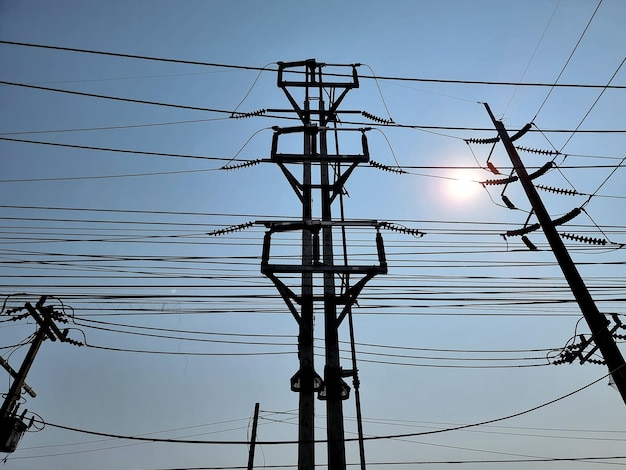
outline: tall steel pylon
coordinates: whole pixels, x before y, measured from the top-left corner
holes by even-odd
[[[291,379],[291,389],[299,393],[298,470],[314,470],[315,464],[314,404],[316,395],[326,402],[328,470],[346,470],[342,400],[348,399],[350,388],[342,379],[356,374],[356,370],[343,370],[341,366],[338,329],[366,283],[376,275],[387,273],[387,267],[379,222],[373,220],[357,221],[333,220],[331,206],[343,192],[345,183],[357,165],[370,161],[365,128],[338,128],[337,110],[348,91],[359,86],[356,65],[332,65],[339,68],[349,68],[348,81],[329,81],[322,71],[326,65],[312,59],[298,62],[279,63],[277,86],[283,90],[293,109],[289,110],[271,110],[278,112],[295,112],[303,125],[292,127],[274,127],[271,160],[279,166],[302,204],[302,219],[297,221],[264,221],[267,230],[264,239],[261,272],[272,280],[299,326],[298,347],[299,369]],[[372,256],[372,264],[362,265],[350,264],[346,252],[346,232],[353,228],[369,228],[375,229],[376,254]],[[325,363],[323,378],[314,369],[314,314],[316,304],[322,304],[324,319]],[[297,237],[302,241],[296,262],[288,263],[289,256],[281,253],[282,263],[273,262],[271,251],[273,237]],[[338,136],[343,131],[360,133],[361,154],[343,154],[339,152]],[[283,141],[299,136],[303,139],[303,153],[282,151]],[[343,263],[335,264],[333,234],[340,230],[344,249]],[[319,218],[314,218],[313,194],[319,194]],[[300,180],[291,169],[295,166],[302,169]],[[329,141],[334,141],[334,151],[329,153]]]

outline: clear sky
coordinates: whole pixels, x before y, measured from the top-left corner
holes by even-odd
[[[577,191],[576,196],[540,191],[554,219],[582,205],[585,211],[558,231],[608,241],[602,246],[564,239],[602,313],[623,315],[626,296],[624,182],[626,54],[626,3],[620,0],[328,1],[21,1],[0,0],[0,292],[10,309],[49,295],[48,305],[67,305],[69,336],[87,346],[44,342],[26,381],[38,393],[20,406],[49,424],[38,432],[28,432],[3,468],[24,470],[246,468],[247,446],[230,444],[143,443],[64,430],[52,425],[125,436],[246,442],[255,403],[260,403],[259,441],[296,440],[298,396],[289,389],[289,378],[297,371],[297,325],[271,281],[260,273],[263,226],[212,237],[210,232],[250,221],[298,219],[302,207],[277,165],[268,162],[227,172],[222,166],[269,157],[273,127],[295,125],[277,114],[232,120],[230,112],[290,107],[276,83],[276,62],[313,59],[330,64],[359,64],[360,88],[351,91],[341,107],[393,120],[394,126],[380,125],[361,114],[344,114],[344,127],[367,127],[372,161],[404,171],[403,175],[362,164],[349,178],[343,203],[346,218],[383,220],[425,232],[422,238],[383,230],[390,272],[369,282],[353,308],[365,435],[381,437],[366,442],[366,457],[372,468],[436,469],[453,460],[465,469],[617,468],[626,464],[626,407],[608,381],[605,365],[552,364],[561,349],[589,331],[541,232],[527,235],[539,250],[531,251],[518,238],[501,235],[536,220],[518,183],[507,185],[505,194],[519,210],[509,210],[501,199],[503,185],[483,186],[478,182],[508,176],[512,168],[503,147],[466,142],[497,135],[482,102],[513,132],[533,121],[534,125],[515,145],[554,153],[519,152],[531,172],[553,159],[555,167],[534,184]],[[12,322],[4,311],[0,321],[0,354],[17,370],[37,325],[25,318]],[[254,467],[295,468],[297,446],[258,445]],[[39,48],[13,42],[202,62],[196,65]],[[369,231],[351,237],[348,250],[356,258],[370,259],[375,248]],[[323,311],[316,309],[316,369],[323,371]],[[344,402],[346,438],[356,437],[354,397]],[[178,105],[174,107],[62,93],[51,89]],[[317,438],[325,438],[325,404],[316,402]],[[420,434],[520,414],[516,417],[462,430]],[[344,368],[350,368],[347,326],[340,328]],[[358,140],[349,134],[340,144],[345,152],[358,152]],[[348,463],[358,464],[357,444],[346,443]],[[285,239],[283,255],[298,253],[297,239]],[[3,394],[10,387],[10,375],[1,370]],[[317,445],[317,462],[325,464],[325,445]],[[503,173],[498,177],[486,169],[487,160]],[[555,87],[551,84],[593,85],[597,87]],[[344,68],[328,65],[327,73],[344,72]],[[416,435],[396,440],[387,436],[407,433]]]

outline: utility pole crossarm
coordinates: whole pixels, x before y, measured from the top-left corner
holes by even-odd
[[[4,358],[0,357],[0,365],[5,368],[5,369],[14,379],[18,377],[18,372],[13,369],[10,365]],[[37,396],[34,390],[29,386],[25,383],[23,385],[24,390],[32,397],[34,398]]]
[[[591,331],[593,340],[603,356],[615,384],[626,405],[626,364],[620,350],[615,342],[609,329],[610,322],[598,309],[578,270],[565,246],[536,189],[531,180],[503,123],[495,118],[487,103],[484,104],[506,150],[541,227],[565,277],[585,319]]]

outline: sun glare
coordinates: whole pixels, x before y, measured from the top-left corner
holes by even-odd
[[[480,185],[472,176],[470,173],[456,173],[447,182],[447,193],[451,199],[458,201],[466,201],[474,198],[479,191]]]

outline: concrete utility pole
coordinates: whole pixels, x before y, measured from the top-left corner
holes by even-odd
[[[366,129],[332,129],[334,139],[343,130],[361,133],[362,154],[328,154],[328,142],[329,124],[337,123],[337,109],[349,90],[358,87],[358,78],[355,65],[332,65],[351,68],[351,81],[325,81],[322,69],[327,65],[311,59],[299,62],[279,63],[278,83],[292,106],[291,110],[277,109],[267,110],[276,113],[295,112],[302,123],[300,127],[274,128],[271,160],[279,166],[302,204],[302,220],[298,222],[284,221],[261,222],[269,229],[265,234],[261,267],[262,273],[272,280],[299,326],[298,349],[300,367],[291,380],[291,389],[299,393],[299,435],[298,470],[313,470],[315,466],[314,409],[314,393],[318,391],[318,398],[326,401],[328,453],[328,470],[345,470],[346,466],[342,401],[349,397],[349,388],[342,378],[355,374],[355,370],[343,371],[340,364],[338,328],[365,284],[375,275],[387,272],[384,249],[378,221],[333,221],[331,208],[349,176],[358,165],[370,161],[365,133]],[[375,227],[378,264],[366,265],[335,264],[333,249],[333,229],[356,227]],[[272,263],[270,254],[273,235],[301,231],[302,248],[300,264]],[[315,371],[313,349],[313,318],[315,302],[323,304],[325,347],[324,379]],[[304,144],[302,153],[280,152],[279,145],[281,137],[301,133]],[[359,279],[353,286],[347,286],[340,295],[335,292],[338,278],[347,281],[351,275]],[[321,219],[313,219],[313,193],[319,192]],[[301,182],[289,168],[290,164],[302,166],[302,178]],[[315,275],[321,276],[322,295],[315,293]],[[293,275],[300,275],[300,295],[293,285]],[[303,105],[293,95],[300,91]],[[285,80],[285,74],[293,74],[294,80]],[[318,179],[314,180],[314,168],[319,170]],[[326,96],[330,97],[327,108],[325,100]],[[338,89],[340,94],[333,99]]]
[[[253,470],[254,464],[254,458],[256,441],[258,421],[259,417],[259,403],[256,403],[255,405],[253,423],[252,427],[251,438],[248,461],[247,470]]]
[[[42,296],[34,308],[30,303],[26,303],[24,307],[36,321],[39,327],[19,370],[11,373],[10,365],[7,370],[13,375],[14,380],[0,409],[0,452],[13,452],[27,427],[17,415],[22,388],[32,395],[35,393],[25,383],[26,377],[32,365],[41,345],[45,339],[74,342],[67,338],[67,330],[61,331],[53,321],[53,308],[49,306],[44,306],[47,297]]]
[[[521,160],[503,123],[495,118],[488,105],[484,104],[493,122],[512,163],[521,184],[527,196],[540,225],[568,283],[573,294],[591,331],[593,340],[602,354],[610,372],[624,402],[626,403],[626,372],[625,361],[608,328],[609,322],[604,315],[598,309],[564,244],[537,191],[530,179],[528,173]]]

